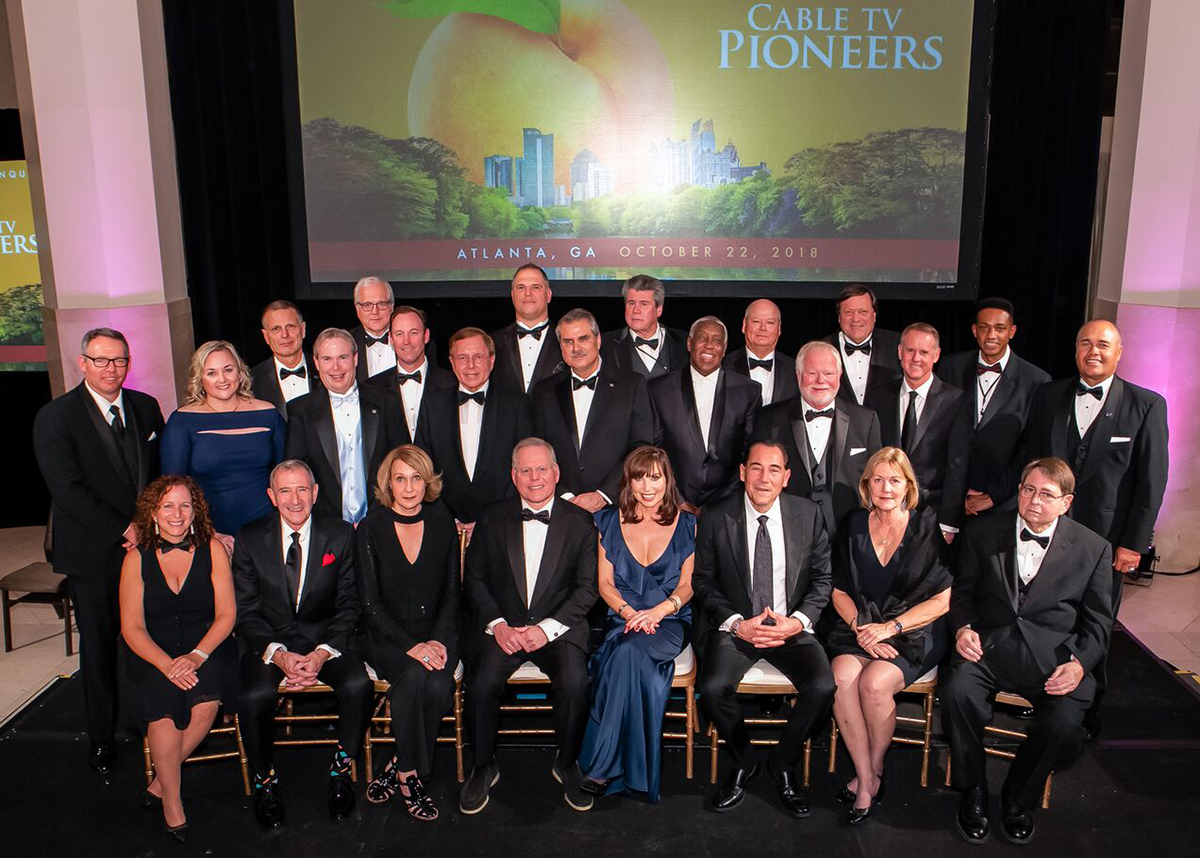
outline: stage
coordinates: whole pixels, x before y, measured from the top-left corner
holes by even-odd
[[[695,779],[685,779],[683,748],[669,747],[663,754],[663,799],[657,807],[627,798],[603,798],[589,814],[570,810],[550,776],[551,749],[509,745],[498,752],[501,776],[485,811],[469,818],[458,813],[452,749],[442,746],[431,787],[442,815],[434,824],[410,819],[398,798],[380,807],[366,803],[360,780],[355,816],[338,823],[330,822],[323,803],[328,749],[279,749],[277,759],[288,823],[278,832],[264,832],[255,822],[250,800],[243,797],[235,760],[189,765],[184,772],[184,797],[190,824],[189,842],[181,847],[163,834],[161,816],[141,809],[136,800],[143,784],[140,741],[120,742],[118,767],[106,783],[86,769],[82,691],[78,680],[64,678],[38,697],[0,732],[0,802],[5,809],[6,854],[24,856],[83,854],[94,856],[295,854],[310,858],[350,855],[498,855],[529,851],[538,856],[739,856],[777,851],[828,856],[936,856],[964,854],[965,846],[951,830],[959,794],[942,787],[946,747],[936,722],[929,788],[919,787],[920,749],[895,746],[888,757],[888,793],[870,822],[851,830],[833,796],[851,770],[844,749],[838,756],[838,774],[826,772],[828,730],[819,732],[813,752],[810,819],[796,820],[783,813],[768,777],[756,779],[744,804],[729,814],[709,812],[708,750],[705,736],[698,737]],[[1193,855],[1200,838],[1200,685],[1191,674],[1177,674],[1124,632],[1116,633],[1110,654],[1112,691],[1107,699],[1103,733],[1072,769],[1055,775],[1050,810],[1036,813],[1037,833],[1024,855]],[[972,854],[1011,854],[1015,848],[1001,839],[994,797],[992,841]],[[988,760],[993,796],[997,796],[1007,761]],[[1022,723],[1004,715],[1006,726]]]

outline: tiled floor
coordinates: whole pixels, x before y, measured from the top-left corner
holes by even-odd
[[[1130,631],[1160,657],[1178,668],[1200,673],[1200,573],[1181,577],[1158,575],[1150,587],[1126,586],[1119,618]],[[0,652],[0,724],[5,721],[56,676],[73,673],[78,667],[78,656],[64,656],[61,622],[50,605],[18,605],[12,611],[14,650],[10,653]],[[0,529],[0,576],[30,562],[42,559],[42,527]]]

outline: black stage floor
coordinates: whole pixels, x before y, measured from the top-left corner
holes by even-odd
[[[86,768],[81,688],[75,679],[57,682],[0,732],[0,841],[9,856],[107,856],[288,854],[305,858],[358,855],[469,856],[530,854],[543,858],[551,856],[745,856],[759,854],[842,856],[925,856],[1017,854],[996,832],[985,847],[971,850],[950,831],[958,794],[940,787],[946,750],[939,733],[928,788],[919,787],[919,749],[894,747],[888,758],[888,796],[873,820],[851,831],[832,796],[850,771],[846,753],[839,754],[837,775],[825,772],[827,739],[819,737],[812,766],[812,817],[795,821],[778,808],[769,779],[756,780],[746,802],[730,814],[708,812],[707,748],[697,749],[696,779],[685,779],[683,749],[667,748],[663,758],[663,799],[657,807],[626,798],[604,798],[590,814],[569,809],[550,775],[551,749],[509,746],[498,753],[502,776],[485,811],[470,818],[457,812],[452,752],[441,749],[432,787],[443,816],[431,825],[408,818],[399,800],[377,808],[360,799],[354,818],[333,824],[323,808],[328,749],[280,749],[277,761],[287,807],[288,825],[270,834],[257,827],[233,761],[189,765],[184,772],[185,803],[190,821],[190,841],[182,846],[166,839],[159,816],[142,810],[135,801],[142,785],[140,742],[121,742],[119,766],[106,785]],[[1038,812],[1036,840],[1022,850],[1025,855],[1096,856],[1194,856],[1200,852],[1200,687],[1192,675],[1178,675],[1122,632],[1114,636],[1110,666],[1113,690],[1106,702],[1104,732],[1072,769],[1055,775],[1050,810]],[[1006,762],[990,761],[993,792],[998,793]]]

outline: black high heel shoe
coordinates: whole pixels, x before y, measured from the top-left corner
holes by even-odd
[[[161,811],[162,805],[162,798],[151,793],[146,788],[139,798],[139,803],[142,808],[152,811]]]
[[[852,804],[856,798],[856,793],[850,790],[847,782],[836,795],[836,800],[842,804]]]
[[[187,843],[186,831],[188,827],[187,821],[177,826],[173,826],[167,825],[164,821],[164,826],[167,834],[179,843]]]
[[[851,807],[847,814],[847,821],[851,826],[860,824],[870,817],[871,814],[880,803],[885,790],[885,781],[881,774],[879,780],[879,786],[869,805],[865,808]]]

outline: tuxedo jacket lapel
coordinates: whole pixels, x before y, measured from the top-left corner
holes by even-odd
[[[915,431],[913,441],[913,450],[919,445],[928,428],[937,417],[938,412],[945,404],[944,394],[946,385],[935,376],[929,389],[927,398]],[[901,384],[901,391],[905,390]]]
[[[1062,532],[1066,529],[1060,525],[1045,553],[1038,571],[1027,587],[1026,598],[1026,606],[1032,600],[1039,597],[1044,593],[1054,591],[1056,585],[1054,570],[1071,557],[1075,541],[1069,534]]]
[[[725,414],[727,387],[726,379],[727,374],[717,369],[719,374],[714,395],[714,402],[709,426],[706,458],[716,458],[719,454],[720,435],[723,427],[723,418]],[[690,376],[690,371],[682,374]]]
[[[507,554],[511,572],[517,590],[526,606],[530,604],[525,572],[523,538],[523,527],[520,515],[520,503],[512,505],[512,511],[506,518],[505,529]]]
[[[562,414],[563,419],[566,426],[578,458],[580,451],[580,434],[577,426],[571,388],[572,384],[572,374],[568,372],[555,385],[555,395]],[[593,399],[593,411],[596,405],[595,399]]]
[[[1015,383],[1009,374],[1016,371],[1013,360],[1014,356],[1010,354],[1008,365],[995,382],[983,414],[978,417],[977,428],[983,426],[999,412],[1010,399]],[[974,402],[976,414],[978,415],[978,399],[979,395],[978,374],[973,382],[975,392],[972,398]],[[964,387],[964,391],[971,388]]]
[[[616,380],[613,375],[602,368],[596,382],[596,388],[580,442],[580,448],[587,443],[600,420],[606,406],[615,396]],[[574,409],[572,404],[571,411],[573,416]]]
[[[302,590],[297,600],[296,613],[299,614],[306,598],[321,583],[319,579],[326,547],[328,540],[314,524],[310,529],[309,548],[305,562],[305,573]]]
[[[1115,419],[1122,402],[1124,385],[1120,377],[1114,377],[1110,389],[1100,412],[1095,418],[1089,430],[1091,437],[1082,464],[1076,477],[1081,480],[1089,470],[1089,465],[1102,454],[1096,451],[1107,448],[1114,429]]]
[[[738,573],[738,577],[749,599],[752,595],[751,572],[747,556],[748,546],[747,525],[745,517],[745,506],[744,502],[737,505],[732,513],[726,515],[726,534]]]
[[[792,605],[799,601],[796,589],[800,564],[801,548],[798,537],[798,527],[794,505],[783,503],[781,495],[781,508],[784,542],[784,551],[786,582],[786,597],[789,614],[792,609]]]
[[[514,377],[520,384],[523,380],[523,374],[521,362],[521,354],[516,324],[514,324],[504,331],[503,335],[507,342],[508,347],[506,350],[510,366],[514,374]]]
[[[1018,574],[1016,558],[1016,543],[1013,526],[1006,526],[997,534],[996,553],[996,561],[1014,613],[1018,610],[1019,603]]]
[[[700,417],[690,372],[679,372],[681,394],[689,432],[696,450],[705,450],[702,431],[699,423]],[[714,403],[714,419],[716,414],[716,407]]]
[[[1057,405],[1058,412],[1054,417],[1051,428],[1051,454],[1069,462],[1073,458],[1069,455],[1070,445],[1069,433],[1074,431],[1074,404],[1076,395],[1074,389],[1074,385],[1068,385]]]
[[[365,401],[360,390],[360,415],[362,434],[362,457],[364,469],[364,474],[368,472],[372,461],[378,435],[379,423],[379,407]],[[368,475],[368,481],[372,475]],[[332,422],[332,413],[330,417]]]
[[[556,515],[552,511],[544,548],[533,591],[529,597],[528,604],[532,610],[538,599],[546,590],[554,573],[558,566],[565,544],[567,527],[561,515]]]
[[[285,600],[288,600],[293,616],[296,609],[296,602],[291,593],[291,589],[287,577],[284,561],[283,528],[279,515],[274,515],[270,526],[265,533],[265,544],[263,548],[267,562],[265,568],[271,571],[271,576],[276,582]],[[311,556],[311,539],[309,555]]]
[[[849,415],[842,409],[837,409],[836,402],[832,404],[835,408],[833,428],[833,436],[828,443],[835,443],[834,471],[836,475],[838,465],[845,460],[845,451],[849,434]]]
[[[114,469],[122,481],[132,487],[130,476],[126,467],[111,426],[100,412],[82,382],[77,389],[80,405],[86,412],[97,434],[101,444],[113,465]],[[129,398],[125,397],[126,411],[128,411]]]

